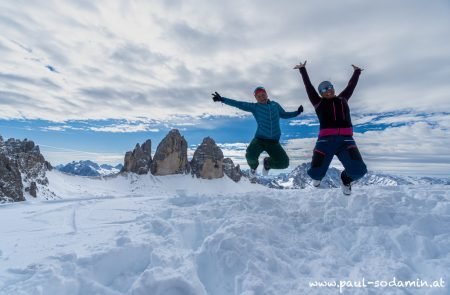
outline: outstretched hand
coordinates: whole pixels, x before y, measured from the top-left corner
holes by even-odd
[[[304,110],[302,105],[300,105],[300,108],[299,106],[297,113],[298,111],[298,115],[300,115]]]
[[[217,92],[216,92],[212,94],[212,98],[214,102],[223,101],[223,99],[219,93]]]
[[[355,71],[358,70],[362,71],[365,70],[361,68],[352,64],[351,66],[352,66]]]
[[[292,69],[297,69],[304,68],[306,65],[307,61],[305,59],[304,63],[301,63],[301,62]]]

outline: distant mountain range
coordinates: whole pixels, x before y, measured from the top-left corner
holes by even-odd
[[[358,186],[369,186],[373,185],[386,186],[410,185],[421,184],[433,184],[450,185],[450,178],[415,177],[407,176],[397,176],[369,171],[366,175],[354,184]],[[308,187],[312,187],[312,179],[307,175],[307,171],[310,167],[310,163],[303,163],[289,173],[284,173],[274,176],[266,177],[258,176],[256,182],[270,188],[283,189],[303,189]],[[114,166],[105,164],[101,165],[89,160],[73,162],[64,165],[59,165],[54,168],[60,171],[69,174],[81,176],[89,176],[93,177],[100,176],[105,176],[119,173],[124,165],[120,164]],[[341,171],[331,166],[326,175],[322,180],[320,187],[327,188],[335,188],[341,186],[340,175]],[[243,171],[244,176],[248,174],[248,171]]]
[[[387,186],[409,185],[420,184],[433,184],[450,185],[450,178],[415,177],[405,176],[395,176],[382,173],[368,172],[365,176],[356,182],[355,185],[362,186],[368,186],[372,185]],[[310,167],[310,163],[303,163],[289,173],[285,173],[272,177],[257,177],[257,183],[273,188],[282,189],[303,189],[308,187],[312,187],[312,179],[308,176],[307,171]],[[340,175],[341,171],[331,166],[326,175],[322,180],[320,187],[327,188],[333,188],[340,187],[341,185]]]
[[[104,164],[100,165],[96,163],[89,160],[81,161],[76,162],[74,161],[65,165],[59,165],[54,168],[65,173],[81,176],[104,176],[119,173],[124,165],[120,164],[115,166]]]

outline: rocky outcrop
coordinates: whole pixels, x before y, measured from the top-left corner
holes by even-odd
[[[236,167],[230,158],[224,159],[223,153],[212,138],[206,137],[196,150],[190,163],[187,157],[187,142],[177,129],[172,129],[159,144],[152,160],[151,155],[151,143],[149,139],[141,147],[138,143],[133,151],[125,154],[124,166],[121,172],[131,172],[141,174],[147,174],[149,169],[152,174],[158,176],[177,174],[186,174],[190,172],[198,178],[209,179],[222,178],[225,174],[235,182],[239,182],[243,174],[238,164]]]
[[[151,173],[154,175],[161,175],[182,174],[189,173],[190,168],[189,163],[187,157],[187,143],[185,139],[179,132],[177,129],[172,129],[168,134],[159,144],[155,153],[151,166]]]
[[[190,163],[191,169],[192,174],[199,178],[208,179],[212,179],[221,178],[224,176],[223,161],[223,154],[220,148],[218,147],[213,139],[209,137],[206,137],[201,144],[194,153],[193,158]]]
[[[225,158],[223,161],[224,173],[231,179],[235,182],[239,182],[242,176],[242,172],[239,164],[235,166],[233,162],[230,158]]]
[[[141,147],[138,142],[132,152],[130,151],[125,154],[124,163],[122,170],[122,172],[131,172],[139,174],[147,174],[150,169],[152,163],[151,150],[151,141],[150,139],[143,143]]]
[[[33,141],[23,140],[9,139],[5,141],[1,137],[0,144],[0,200],[5,201],[24,201],[23,190],[25,186],[25,191],[32,192],[37,195],[37,185],[48,186],[48,180],[46,176],[46,171],[51,170],[52,166],[44,158],[40,151],[39,147],[35,145]]]
[[[25,190],[30,193],[29,194],[35,198],[37,197],[37,189],[38,191],[37,187],[36,182],[32,181],[29,187],[25,189]]]
[[[25,199],[23,195],[23,186],[21,176],[17,162],[8,158],[5,154],[0,153],[0,202],[9,202],[24,201]]]

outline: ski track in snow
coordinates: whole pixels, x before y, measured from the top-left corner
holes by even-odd
[[[442,277],[446,283],[445,288],[350,288],[344,289],[343,294],[450,294],[450,194],[445,186],[356,187],[351,197],[343,196],[339,189],[272,190],[246,182],[235,184],[227,179],[209,181],[193,179],[189,176],[158,177],[141,176],[95,179],[67,176],[53,171],[49,176],[52,189],[64,199],[52,201],[31,201],[0,206],[0,294],[153,294],[157,295],[236,294],[248,295],[271,294],[339,294],[339,288],[310,288],[308,283],[317,280],[390,280],[394,277],[400,280],[438,280]]]

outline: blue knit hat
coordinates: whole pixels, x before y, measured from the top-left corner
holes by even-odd
[[[331,82],[327,81],[324,81],[320,83],[318,87],[318,90],[320,94],[322,94],[322,90],[323,90],[329,87],[333,88],[333,86]]]

